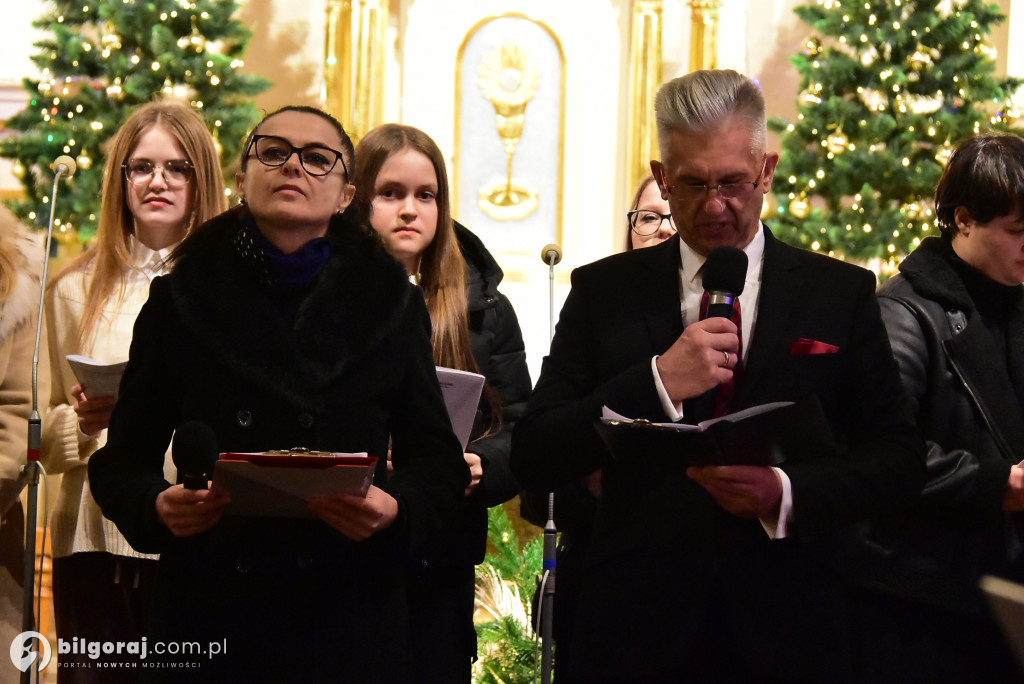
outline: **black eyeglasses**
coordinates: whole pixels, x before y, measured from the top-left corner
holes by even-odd
[[[709,186],[704,184],[682,185],[668,186],[668,193],[680,201],[696,201],[703,200],[710,191],[714,190],[724,199],[747,199],[760,184],[766,167],[767,156],[765,154],[761,170],[756,180],[750,181],[722,183],[714,186]]]
[[[668,221],[670,229],[674,232],[676,232],[674,221],[671,214],[661,214],[657,212],[649,210],[634,210],[627,212],[627,216],[631,230],[640,237],[647,237],[653,235],[659,231],[664,221]]]
[[[165,184],[171,188],[179,188],[187,184],[192,177],[194,170],[190,162],[186,160],[170,160],[159,165],[148,159],[130,159],[122,165],[127,180],[134,185],[141,185],[151,182],[157,171],[161,171]]]
[[[347,179],[348,175],[342,152],[320,145],[309,145],[297,148],[283,138],[265,135],[253,135],[246,153],[247,157],[250,150],[254,150],[256,158],[263,164],[270,167],[279,167],[285,164],[293,154],[297,154],[302,168],[312,176],[324,176],[330,173],[339,161],[341,162]]]

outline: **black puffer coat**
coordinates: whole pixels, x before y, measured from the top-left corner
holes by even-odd
[[[531,381],[526,364],[524,344],[517,318],[509,300],[496,289],[504,274],[478,237],[457,223],[456,235],[468,268],[467,279],[470,336],[474,358],[487,383],[499,398],[502,412],[500,431],[481,439],[491,425],[491,408],[486,396],[482,396],[467,452],[481,456],[483,471],[481,481],[440,534],[428,546],[414,567],[410,579],[411,623],[418,682],[444,684],[469,681],[471,663],[476,654],[476,637],[473,621],[475,573],[474,566],[483,560],[486,548],[487,509],[510,499],[519,492],[519,485],[511,473],[509,465],[512,429],[522,414],[531,391]]]
[[[486,544],[486,509],[512,499],[520,489],[509,468],[509,460],[512,430],[524,410],[531,391],[531,381],[526,363],[525,347],[517,317],[510,302],[497,288],[503,277],[502,270],[479,238],[456,222],[456,235],[468,268],[467,277],[470,337],[474,359],[490,387],[499,397],[502,413],[501,431],[480,440],[491,424],[491,408],[486,396],[482,396],[467,451],[481,456],[483,472],[480,484],[466,500],[455,521],[430,548],[422,559],[421,566],[453,567],[478,564],[483,560]]]

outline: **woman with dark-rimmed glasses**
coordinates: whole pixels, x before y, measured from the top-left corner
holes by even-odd
[[[154,606],[150,639],[224,644],[197,669],[155,669],[158,678],[180,681],[416,681],[408,663],[407,607],[402,574],[407,557],[438,527],[445,514],[459,502],[470,479],[458,439],[453,435],[436,376],[430,344],[430,324],[423,298],[375,236],[344,213],[353,197],[354,147],[340,123],[322,111],[307,107],[286,107],[263,118],[246,142],[237,181],[243,204],[212,220],[176,251],[174,272],[155,281],[138,323],[106,447],[91,460],[90,477],[96,499],[129,540],[140,549],[161,553],[162,582]],[[211,426],[220,452],[252,452],[299,447],[328,452],[365,452],[379,458],[373,484],[365,496],[339,493],[311,500],[306,518],[236,516],[225,510],[231,498],[219,490],[192,490],[166,481],[158,463],[176,427],[189,420]],[[386,475],[389,436],[392,444],[393,477]],[[190,659],[168,654],[168,664]]]
[[[114,397],[102,396],[77,381],[65,357],[70,354],[85,355],[105,364],[127,360],[134,322],[147,297],[151,280],[169,271],[168,256],[190,230],[223,211],[226,205],[222,174],[213,138],[200,117],[185,104],[158,102],[139,107],[113,138],[105,170],[102,203],[96,245],[71,262],[49,285],[46,313],[52,382],[50,408],[43,421],[42,460],[49,472],[63,475],[53,515],[53,594],[57,635],[68,641],[75,637],[116,643],[141,639],[146,609],[156,578],[157,558],[133,547],[102,514],[92,497],[87,480],[87,468],[91,455],[105,443]],[[129,670],[97,669],[100,662],[85,655],[61,654],[60,682],[135,681]]]
[[[625,251],[656,245],[670,238],[676,231],[667,200],[662,198],[660,189],[652,176],[647,176],[638,185],[626,216],[626,225],[627,229]]]

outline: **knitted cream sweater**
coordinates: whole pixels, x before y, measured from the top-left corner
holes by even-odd
[[[52,383],[50,406],[43,420],[42,460],[48,472],[63,474],[60,490],[51,513],[53,557],[61,557],[80,552],[103,551],[122,556],[153,558],[157,557],[136,552],[123,537],[112,522],[104,518],[90,491],[87,474],[88,458],[106,442],[106,429],[94,435],[85,435],[78,427],[71,390],[78,382],[65,358],[68,354],[82,354],[102,363],[116,363],[127,359],[135,320],[147,298],[151,279],[167,272],[166,259],[171,249],[153,251],[133,238],[132,255],[136,268],[127,274],[123,295],[119,297],[117,291],[105,305],[93,339],[82,349],[76,342],[77,328],[84,312],[87,287],[92,277],[91,264],[85,270],[68,274],[49,287],[56,288],[47,302],[46,318]],[[172,483],[174,470],[168,459],[165,463],[165,473]]]

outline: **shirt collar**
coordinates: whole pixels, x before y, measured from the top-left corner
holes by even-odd
[[[759,282],[762,264],[762,260],[765,243],[763,224],[759,222],[758,227],[752,239],[743,249],[748,258],[745,282]],[[706,261],[706,257],[696,252],[680,237],[681,270],[684,283],[694,285],[701,269]]]
[[[167,270],[168,258],[176,247],[178,243],[159,250],[153,250],[140,241],[135,235],[129,236],[130,254],[133,264],[139,270],[148,274],[160,274]]]

